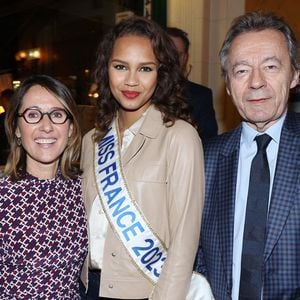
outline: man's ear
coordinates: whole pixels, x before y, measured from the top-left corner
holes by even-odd
[[[183,56],[183,59],[185,67],[187,67],[188,62],[189,58],[189,53],[185,52]]]
[[[299,82],[299,71],[297,70],[298,71],[294,71],[293,74],[292,80],[290,85],[290,89],[295,87]]]

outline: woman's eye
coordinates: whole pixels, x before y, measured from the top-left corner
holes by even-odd
[[[27,117],[30,118],[38,118],[40,115],[40,113],[36,111],[30,111],[27,113]]]
[[[52,116],[56,118],[62,118],[63,116],[62,112],[59,111],[55,111],[51,113]]]
[[[151,72],[152,70],[152,68],[147,66],[144,66],[140,68],[140,71],[145,72]]]
[[[118,64],[113,66],[115,67],[114,68],[118,70],[126,70],[126,67],[124,65]]]

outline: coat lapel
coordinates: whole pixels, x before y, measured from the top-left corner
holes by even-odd
[[[146,116],[144,121],[139,131],[132,141],[127,150],[126,150],[122,159],[123,166],[125,166],[138,154],[145,144],[147,138],[156,138],[160,130],[163,125],[162,120],[161,113],[152,105],[149,109]]]
[[[128,148],[125,152],[123,157],[122,160],[124,166],[125,166],[133,159],[143,146],[145,142],[146,138],[142,135],[138,133],[134,138]]]
[[[231,290],[232,284],[232,264],[233,242],[234,212],[234,207],[236,191],[237,168],[238,164],[239,146],[241,131],[241,126],[239,129],[235,130],[228,140],[224,147],[219,161],[218,172],[218,185],[216,199],[220,199],[217,205],[217,214],[219,227],[218,229],[223,265],[227,281],[227,285],[230,291]]]
[[[288,114],[282,130],[274,179],[270,205],[267,229],[267,236],[265,252],[265,260],[267,260],[281,234],[286,222],[295,199],[294,194],[297,187],[297,183],[299,179],[300,167],[300,125],[295,116],[295,114]]]

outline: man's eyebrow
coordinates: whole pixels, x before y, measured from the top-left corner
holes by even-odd
[[[271,56],[273,57],[268,57],[263,60],[263,63],[265,63],[269,61],[275,61],[279,63],[281,65],[282,64],[281,60],[277,57],[275,56]]]
[[[281,66],[282,62],[281,61],[278,57],[274,56],[270,56],[272,57],[268,57],[264,59],[263,59],[261,63],[266,63],[270,61],[275,61],[279,63]],[[242,60],[237,62],[232,66],[232,70],[233,70],[237,67],[242,65],[243,66],[251,66],[249,62],[245,60]]]
[[[239,66],[242,66],[240,65],[245,66],[250,66],[250,64],[245,60],[241,60],[243,61],[239,61],[235,63],[232,67],[232,71],[233,70]]]

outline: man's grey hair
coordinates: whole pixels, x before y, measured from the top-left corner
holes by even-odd
[[[227,61],[230,48],[233,42],[236,37],[243,33],[251,32],[260,31],[268,29],[272,29],[281,32],[284,36],[286,40],[291,63],[294,71],[298,70],[297,53],[297,44],[294,32],[288,24],[280,17],[272,13],[266,13],[259,11],[253,11],[240,16],[234,19],[222,45],[219,55],[221,66],[222,75],[224,76],[226,83],[228,83],[228,78]]]

